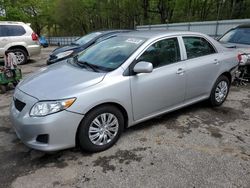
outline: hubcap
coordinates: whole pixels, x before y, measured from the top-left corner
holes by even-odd
[[[114,115],[110,113],[103,113],[95,118],[91,123],[91,126],[90,124],[88,135],[91,142],[96,145],[104,145],[112,141],[115,136],[117,135],[119,127],[119,123],[117,117]]]
[[[15,52],[15,55],[17,59],[17,63],[20,64],[24,61],[25,57],[24,59],[24,54],[21,52]]]
[[[215,92],[215,97],[216,101],[220,103],[224,100],[227,95],[228,89],[228,85],[226,81],[221,81],[217,86]]]

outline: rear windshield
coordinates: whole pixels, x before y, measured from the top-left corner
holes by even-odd
[[[78,60],[78,61],[83,62],[88,62],[88,63],[96,66],[103,70],[107,71],[111,71],[117,68],[124,63],[137,48],[143,44],[145,40],[144,38],[120,36],[116,36],[98,43],[84,51],[83,53],[79,55]]]
[[[250,45],[250,28],[237,28],[232,30],[231,30],[225,34],[225,35],[221,37],[219,41],[222,42],[232,43],[243,44]]]
[[[80,38],[74,42],[74,44],[81,45],[83,45],[89,42],[98,36],[102,34],[101,32],[93,32],[95,33],[91,33]]]

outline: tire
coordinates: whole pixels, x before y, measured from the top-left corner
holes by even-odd
[[[77,137],[79,146],[83,151],[92,152],[99,152],[107,149],[114,145],[116,143],[124,129],[124,117],[120,110],[117,108],[111,105],[104,105],[106,106],[101,106],[89,112],[84,118],[81,123],[79,127]],[[102,125],[104,119],[101,118],[106,117],[106,126],[108,126],[104,128],[103,123]],[[114,124],[114,125],[110,124],[108,124],[108,119],[111,118],[109,122]],[[101,128],[102,126],[102,131],[97,125],[98,123]],[[100,140],[98,143],[98,138],[100,138]],[[117,122],[115,125],[113,122]],[[106,138],[106,143],[104,138],[104,137]],[[95,123],[92,122],[95,120]],[[109,132],[109,136],[108,134],[107,132]],[[89,130],[91,129],[92,131]],[[107,131],[110,130],[112,131]],[[99,135],[101,134],[102,136]]]
[[[2,94],[6,93],[7,89],[7,86],[5,85],[0,85],[0,94]]]
[[[20,65],[27,63],[27,53],[22,49],[14,49],[12,50],[16,56],[18,61],[17,64]]]
[[[216,80],[216,81],[211,92],[210,96],[209,101],[212,106],[219,106],[223,104],[227,97],[229,92],[230,87],[230,83],[228,78],[226,76],[222,75]]]

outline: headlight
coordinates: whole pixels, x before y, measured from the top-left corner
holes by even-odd
[[[68,56],[72,54],[73,52],[73,50],[69,50],[69,51],[62,52],[56,55],[57,58],[60,59]]]
[[[30,116],[37,117],[45,116],[51,114],[64,110],[68,108],[75,102],[76,98],[72,98],[70,99],[61,100],[53,101],[47,101],[37,102],[32,108],[30,112]]]

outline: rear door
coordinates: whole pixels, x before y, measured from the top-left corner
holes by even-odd
[[[207,96],[210,92],[212,86],[213,86],[214,82],[217,78],[220,70],[220,56],[217,52],[214,46],[206,39],[202,37],[196,36],[183,36],[183,40],[186,51],[186,80],[187,84],[185,100],[193,100]]]
[[[137,62],[144,61],[151,62],[154,68],[152,73],[142,73],[131,76],[130,80],[134,118],[136,120],[142,119],[151,115],[156,114],[179,104],[183,103],[184,99],[185,91],[185,76],[184,72],[185,66],[185,62],[181,61],[180,48],[178,38],[174,36],[174,38],[163,39],[158,41],[154,43],[146,49],[143,53],[136,61]]]

